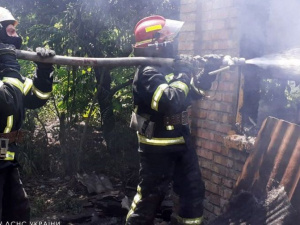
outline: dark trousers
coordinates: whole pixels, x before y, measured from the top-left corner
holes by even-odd
[[[28,199],[22,184],[20,177],[19,172],[17,168],[10,168],[0,172],[0,212],[1,220],[2,224],[6,224],[8,222],[18,222],[23,225],[29,224],[30,216],[29,200]]]
[[[173,180],[173,190],[179,198],[179,205],[176,214],[183,218],[194,218],[201,217],[203,213],[203,202],[205,189],[198,163],[198,159],[194,149],[183,146],[183,151],[166,153],[140,153],[140,169],[138,191],[134,199],[130,210],[127,217],[126,225],[152,225],[157,210],[164,198],[170,186],[170,184]]]

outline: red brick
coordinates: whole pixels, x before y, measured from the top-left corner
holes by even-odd
[[[210,20],[208,21],[204,21],[206,22],[202,24],[202,31],[211,31],[215,30],[215,26],[214,28],[215,24],[215,22]],[[225,24],[224,25],[225,27]]]
[[[215,121],[203,120],[202,121],[202,122],[200,126],[199,127],[211,130],[216,130],[217,124]]]
[[[214,102],[214,103],[210,105],[212,105],[211,109],[214,110],[222,112],[232,113],[233,112],[233,108],[232,105],[226,103],[220,102]]]
[[[212,37],[213,32],[211,31],[203,31],[202,34],[202,42],[205,41],[209,41],[213,38]]]
[[[220,204],[220,196],[212,193],[207,196],[206,197],[212,204],[217,205],[219,206]]]
[[[198,129],[197,132],[197,137],[199,137],[209,140],[214,140],[214,134],[211,132],[204,129]]]
[[[230,16],[229,11],[222,9],[219,9],[211,11],[211,19],[215,19],[213,20],[220,19],[224,19],[229,17]]]
[[[194,24],[197,20],[197,14],[196,12],[192,12],[187,14],[182,14],[180,18],[180,20],[186,22],[184,23],[190,22],[194,22]]]
[[[196,138],[195,143],[195,144],[197,148],[198,149],[199,147],[199,150],[202,146],[202,139]],[[198,151],[198,150],[197,150],[197,151]]]
[[[206,190],[212,193],[219,195],[219,191],[220,193],[218,185],[215,184],[209,181],[206,181],[205,184]]]
[[[202,169],[201,171],[203,178],[209,180],[212,175],[212,172],[211,171],[206,169]]]
[[[226,28],[225,27],[225,23],[226,21],[222,19],[223,20],[212,20],[212,25],[214,30],[218,30]]]
[[[220,185],[222,181],[222,177],[216,174],[211,174],[210,180],[214,183],[219,185],[219,183]]]
[[[197,154],[202,157],[206,159],[211,160],[213,159],[213,152],[210,151],[202,148],[203,149],[197,149]]]
[[[202,10],[203,12],[210,11],[212,10],[213,6],[213,2],[211,1],[202,1]]]
[[[249,155],[249,153],[245,152],[237,151],[239,150],[232,150],[234,151],[233,158],[237,161],[245,162]]]
[[[212,17],[212,11],[210,10],[208,11],[203,11],[202,14],[201,19],[202,17],[202,23],[205,24],[208,22],[206,21],[210,21]]]
[[[202,119],[206,119],[207,115],[207,112],[203,110],[201,110],[199,114],[199,118]]]
[[[233,166],[233,161],[230,159],[221,155],[214,155],[214,162],[215,162],[222,165],[223,166],[230,168],[234,167]]]
[[[187,23],[185,23],[182,28],[181,31],[182,32],[194,32],[195,34],[196,30],[196,24],[191,22]]]
[[[220,30],[218,30],[212,31],[211,36],[211,40],[221,40],[223,41],[228,39],[231,33],[230,30],[224,29]]]
[[[225,189],[223,193],[224,193],[223,197],[226,199],[230,199],[230,198],[232,194],[232,190],[230,189]]]
[[[232,172],[227,168],[219,164],[213,163],[211,163],[211,170],[214,172],[226,177]]]
[[[222,209],[225,208],[228,204],[229,203],[228,199],[221,198],[220,201],[220,205]]]
[[[225,102],[231,103],[235,103],[236,101],[236,95],[232,93],[225,93],[223,94],[222,95],[222,100]]]
[[[222,133],[227,134],[232,128],[232,126],[227,124],[216,124],[216,128],[215,130]]]
[[[202,143],[202,147],[206,149],[211,150],[211,151],[219,153],[221,151],[222,147],[222,143],[218,143],[213,141],[205,140],[203,140]]]
[[[203,204],[206,210],[207,210],[211,212],[213,212],[214,205],[209,202],[210,201],[204,200]]]
[[[227,179],[223,177],[222,182],[223,185],[228,188],[232,189],[234,185],[235,181],[231,180],[232,179]]]
[[[213,166],[214,167],[212,162],[209,161],[205,159],[206,160],[200,160],[200,166],[207,169],[212,170]]]
[[[237,180],[240,174],[240,173],[241,172],[237,171],[230,170],[229,172],[228,170],[227,177],[232,179],[234,180]]]
[[[215,205],[214,210],[214,214],[216,215],[220,215],[221,213],[221,208],[220,207],[216,207]]]
[[[179,35],[178,40],[180,42],[179,46],[180,45],[183,43],[194,43],[196,39],[196,35],[195,37],[194,32],[185,32],[185,34],[183,35]]]
[[[231,157],[230,154],[230,150],[227,148],[223,146],[222,147],[222,148],[220,152],[220,154],[230,157]]]
[[[237,85],[231,82],[222,82],[220,85],[221,90],[226,90],[224,91],[230,92],[234,91],[239,87],[235,86]]]
[[[211,109],[211,107],[213,103],[213,102],[207,100],[203,100],[201,103],[201,108],[204,109]]]
[[[215,141],[221,143],[223,143],[224,137],[224,135],[219,134],[215,134]]]
[[[194,43],[192,42],[183,42],[185,43],[180,43],[179,46],[179,50],[183,49],[186,50],[194,50]]]
[[[244,166],[244,163],[241,163],[235,162],[234,167],[234,169],[241,172]]]
[[[194,4],[182,4],[180,8],[180,12],[181,14],[195,12],[197,9]]]

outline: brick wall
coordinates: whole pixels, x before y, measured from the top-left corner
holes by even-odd
[[[196,138],[197,153],[199,157],[199,162],[206,186],[205,217],[210,220],[216,216],[221,214],[232,193],[232,190],[241,171],[248,154],[242,147],[240,150],[224,146],[224,138],[234,130],[234,126],[237,121],[237,113],[239,90],[241,80],[238,71],[234,71],[221,73],[213,84],[211,90],[206,93],[206,97],[199,101],[194,103],[192,109],[193,120],[192,124],[193,130],[193,134]],[[240,38],[239,17],[239,8],[242,1],[234,0],[181,0],[180,20],[185,21],[185,23],[179,37],[179,43],[178,48],[181,53],[194,55],[216,54],[228,54],[232,56],[239,56],[239,42]]]

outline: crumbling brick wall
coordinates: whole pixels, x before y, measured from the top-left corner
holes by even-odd
[[[194,103],[192,109],[193,120],[192,125],[192,129],[196,144],[197,153],[199,157],[199,161],[206,187],[205,214],[206,219],[211,219],[220,214],[231,196],[232,190],[241,171],[248,154],[243,147],[235,149],[224,145],[224,138],[234,131],[236,123],[239,117],[237,113],[238,97],[241,93],[239,89],[241,80],[237,69],[233,71],[221,73],[213,84],[211,90],[206,93],[206,97],[201,100]],[[239,5],[236,0],[181,0],[180,19],[185,22],[179,38],[179,42],[178,49],[180,53],[195,55],[216,54],[228,54],[232,56],[239,56],[240,51],[239,46],[240,37],[239,18]]]
[[[211,88],[203,99],[194,103],[192,109],[192,132],[195,138],[195,142],[200,165],[206,186],[205,217],[209,220],[222,213],[232,194],[233,189],[247,158],[254,140],[250,143],[247,139],[243,139],[245,133],[253,122],[258,124],[257,129],[262,121],[269,115],[259,116],[263,106],[268,109],[268,105],[262,104],[262,98],[259,93],[262,88],[262,78],[271,78],[274,74],[285,80],[288,72],[276,69],[263,70],[258,67],[246,65],[242,68],[224,72],[218,75]],[[185,22],[182,31],[180,32],[178,49],[180,53],[195,55],[216,54],[226,54],[236,57],[243,57],[247,59],[263,57],[268,54],[275,53],[292,48],[299,48],[300,26],[298,22],[300,18],[298,10],[300,5],[299,0],[250,0],[181,0],[180,11],[180,19]],[[273,102],[281,106],[282,102],[277,100]]]

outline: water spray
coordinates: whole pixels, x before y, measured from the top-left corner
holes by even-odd
[[[265,69],[268,68],[272,68],[276,67],[276,68],[284,70],[290,74],[298,75],[299,77],[300,73],[300,48],[293,48],[295,49],[290,49],[281,53],[270,54],[257,58],[250,59],[245,63],[255,65]]]

